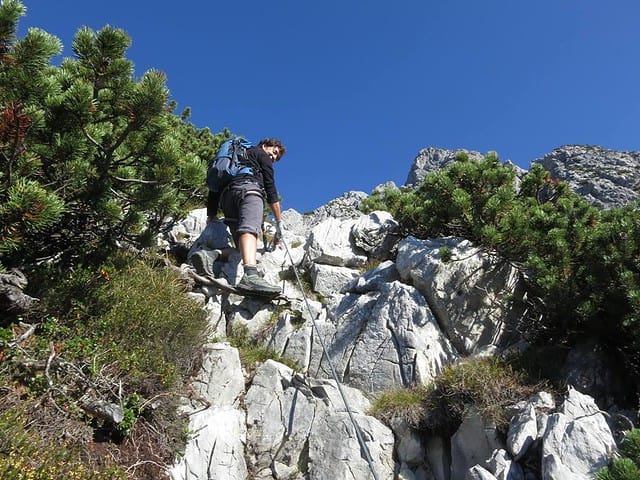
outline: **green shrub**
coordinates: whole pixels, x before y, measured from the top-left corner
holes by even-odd
[[[620,357],[624,367],[637,389],[640,384],[640,263],[640,211],[636,205],[600,211],[589,205],[584,198],[570,191],[566,183],[554,181],[540,164],[533,164],[516,187],[514,166],[500,163],[492,153],[477,162],[463,157],[445,169],[429,173],[417,188],[392,189],[376,192],[363,202],[363,210],[387,209],[407,233],[420,238],[444,236],[462,236],[489,251],[495,252],[519,268],[527,293],[524,318],[519,328],[529,340],[542,344],[550,343],[571,345],[577,338],[588,336],[599,338],[603,345]]]
[[[181,278],[170,269],[131,255],[118,255],[101,267],[79,266],[71,272],[48,266],[33,277],[41,299],[36,310],[29,313],[29,321],[40,325],[33,335],[20,345],[20,356],[15,349],[4,348],[0,380],[5,387],[0,395],[12,393],[26,401],[54,405],[53,409],[29,409],[29,423],[37,425],[56,425],[55,430],[39,427],[42,443],[55,442],[63,425],[83,426],[110,445],[119,443],[116,458],[126,468],[139,462],[140,458],[156,458],[155,463],[141,463],[136,469],[148,471],[141,478],[157,478],[161,461],[171,462],[176,452],[184,448],[186,418],[179,414],[178,407],[184,384],[200,357],[201,348],[208,334],[207,317],[202,307],[187,296]],[[87,392],[99,399],[121,406],[126,417],[116,424],[85,408],[80,400]],[[82,452],[87,448],[86,439],[79,438],[68,447]],[[30,453],[17,444],[13,448],[15,458],[29,458]],[[15,460],[5,460],[5,468],[14,468]],[[58,414],[43,418],[50,410]],[[4,400],[0,397],[0,412],[5,411],[2,407]],[[81,478],[110,478],[87,475]],[[11,339],[11,329],[7,329],[7,340]],[[77,478],[63,475],[55,478]],[[110,446],[100,448],[107,452]]]
[[[70,276],[67,272],[48,269],[46,284],[52,288],[43,288],[40,310],[42,321],[39,350],[46,350],[49,343],[53,343],[62,358],[92,362],[97,357],[103,365],[111,365],[110,375],[120,378],[131,390],[146,395],[156,390],[172,389],[179,383],[180,377],[188,374],[208,333],[206,315],[201,306],[187,296],[180,277],[173,271],[163,266],[155,267],[150,260],[142,260],[131,256],[118,254],[109,263],[97,268],[79,266]]]
[[[91,321],[91,328],[97,333],[105,350],[106,360],[117,362],[121,373],[130,379],[137,388],[144,389],[150,379],[157,379],[159,389],[170,389],[175,387],[181,376],[190,372],[208,332],[206,314],[200,305],[185,294],[185,288],[177,274],[166,267],[155,268],[146,262],[135,260],[120,267],[101,288],[101,296],[109,298],[109,308]]]
[[[620,447],[621,454],[634,460],[635,462],[640,463],[640,429],[633,429],[625,432],[625,436]]]

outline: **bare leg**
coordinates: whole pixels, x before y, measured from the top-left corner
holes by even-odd
[[[257,261],[256,257],[257,247],[257,236],[251,233],[241,233],[239,236],[239,249],[242,257],[243,265],[256,265]]]

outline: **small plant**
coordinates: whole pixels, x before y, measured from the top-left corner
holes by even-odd
[[[128,436],[132,430],[142,412],[141,397],[135,393],[130,395],[123,408],[125,418],[116,425],[117,432],[124,437]]]
[[[267,347],[261,344],[259,338],[250,335],[246,326],[236,326],[233,330],[232,334],[227,338],[230,344],[239,350],[240,358],[243,365],[251,372],[255,364],[262,363],[267,360],[271,359],[286,365],[294,370],[299,370],[300,368],[296,362],[277,353],[273,348]]]
[[[505,408],[533,394],[539,386],[528,385],[524,379],[524,375],[510,366],[496,359],[491,358],[459,363],[445,367],[435,381],[435,388],[429,401],[432,406],[437,406],[445,410],[453,423],[459,423],[463,418],[469,404],[475,404],[483,418],[490,420],[499,428],[506,428],[508,421]]]
[[[625,437],[620,446],[621,457],[613,459],[610,465],[606,467],[596,474],[597,480],[634,480],[640,478],[640,429],[633,429],[624,433]]]
[[[395,390],[384,392],[375,399],[369,413],[389,425],[394,418],[402,418],[411,426],[416,429],[420,427],[424,420],[425,416],[425,402],[428,387],[421,385],[411,388],[400,388]]]
[[[439,249],[439,254],[442,261],[442,262],[447,263],[452,260],[453,253],[451,249],[452,248],[446,247],[448,246],[444,246]]]
[[[8,342],[13,339],[13,331],[9,328],[4,327],[0,327],[0,345],[1,345]]]

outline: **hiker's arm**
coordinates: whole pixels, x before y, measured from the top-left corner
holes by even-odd
[[[279,196],[275,182],[273,164],[272,160],[262,149],[259,154],[259,159],[263,182],[263,186],[266,196],[267,202],[270,206],[279,201]]]
[[[279,201],[270,204],[270,207],[276,221],[279,224],[281,220],[281,206]]]

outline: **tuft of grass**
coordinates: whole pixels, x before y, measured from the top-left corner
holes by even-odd
[[[482,417],[495,424],[497,428],[506,429],[509,419],[506,413],[506,407],[527,398],[539,389],[539,385],[529,385],[526,381],[523,373],[515,370],[509,365],[495,358],[489,358],[472,361],[465,361],[444,368],[436,380],[431,403],[446,411],[452,423],[459,423],[463,418],[469,404],[476,405]]]
[[[401,418],[407,422],[411,427],[416,429],[420,428],[424,421],[426,413],[425,406],[425,400],[428,394],[428,387],[424,385],[420,385],[412,388],[399,388],[394,390],[383,392],[376,397],[369,412],[369,414],[374,416],[388,425],[396,418]]]
[[[394,418],[401,418],[417,430],[422,430],[433,433],[452,434],[463,420],[469,406],[474,405],[479,411],[482,417],[494,423],[498,429],[506,429],[509,420],[506,413],[506,407],[527,398],[541,387],[525,383],[523,374],[497,359],[483,359],[461,362],[444,368],[440,375],[430,385],[422,385],[407,389],[399,389],[381,394],[374,402],[370,413],[389,425]]]
[[[263,345],[260,339],[249,334],[248,329],[244,326],[236,326],[227,339],[230,344],[239,350],[240,359],[243,366],[250,372],[252,372],[256,364],[262,363],[269,359],[272,359],[287,366],[296,371],[300,370],[300,366],[293,360],[277,353],[273,348]]]

